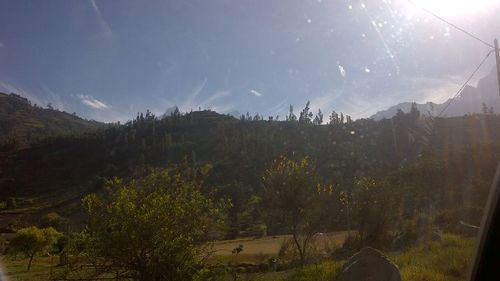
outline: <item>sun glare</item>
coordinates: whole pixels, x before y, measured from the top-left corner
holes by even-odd
[[[450,18],[451,17],[460,17],[471,16],[478,13],[486,11],[491,8],[498,3],[498,0],[411,0],[417,7],[414,6],[415,10],[419,7],[427,9],[441,16]]]

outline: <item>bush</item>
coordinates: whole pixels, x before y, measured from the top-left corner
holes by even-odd
[[[250,230],[250,232],[254,233],[256,237],[258,237],[259,238],[267,235],[267,226],[264,224],[255,224]]]
[[[402,250],[407,249],[415,245],[417,241],[418,236],[417,231],[417,219],[407,220],[403,221],[402,225],[402,229],[400,232],[396,233],[392,242],[391,247],[392,250]]]
[[[108,196],[89,195],[83,199],[84,207],[90,217],[86,233],[88,244],[85,252],[102,267],[113,264],[115,268],[109,268],[109,273],[116,272],[116,268],[126,270],[134,280],[191,280],[201,266],[199,257],[206,255],[204,247],[208,234],[223,225],[223,216],[224,206],[213,201],[201,192],[202,181],[185,177],[175,169],[154,171],[146,177],[126,183],[120,179],[115,179],[107,183],[110,191]]]
[[[337,249],[332,252],[331,257],[338,260],[340,259],[344,259],[349,257],[361,249],[361,240],[358,234],[352,234],[348,236],[347,236],[343,243],[341,247]]]

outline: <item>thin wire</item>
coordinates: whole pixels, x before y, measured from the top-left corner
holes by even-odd
[[[495,47],[491,44],[483,40],[477,36],[458,26],[441,17],[435,13],[425,8],[418,5],[413,1],[411,0],[406,0],[415,6],[428,13],[438,19],[442,21],[456,29],[464,33],[472,38],[477,40],[487,46],[494,49]]]
[[[487,54],[483,59],[481,62],[474,71],[468,78],[455,95],[451,98],[449,100],[445,107],[443,108],[437,117],[441,117],[442,115],[446,110],[452,102],[454,100],[459,96],[471,80],[488,58],[494,51],[495,50],[492,50],[487,53]]]

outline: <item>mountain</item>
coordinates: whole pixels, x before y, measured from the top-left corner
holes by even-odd
[[[429,102],[422,104],[416,104],[418,110],[422,113],[426,115],[438,116],[443,111],[449,102],[450,104],[441,115],[448,117],[453,117],[460,116],[471,113],[483,113],[483,102],[489,110],[491,107],[495,112],[500,112],[500,98],[499,94],[496,69],[494,69],[486,76],[480,79],[476,87],[467,85],[458,97],[450,99],[440,104]],[[370,117],[375,120],[379,120],[393,117],[399,108],[406,113],[411,109],[412,102],[405,102],[391,107],[386,110],[380,111]]]
[[[16,94],[12,94],[0,93],[0,144],[11,143],[15,143],[22,146],[47,137],[67,135],[76,135],[106,127],[104,123],[86,120],[75,115],[49,108],[47,109],[34,105],[27,99]]]

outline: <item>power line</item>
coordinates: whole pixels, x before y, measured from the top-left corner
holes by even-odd
[[[495,50],[490,50],[477,67],[473,72],[463,84],[455,95],[451,98],[449,100],[445,107],[443,108],[437,117],[441,117],[441,116],[446,110],[455,98],[457,98],[462,92],[471,80],[488,58],[494,51]]]
[[[415,2],[411,0],[406,0],[409,2],[413,5],[419,8],[429,14],[440,20],[445,23],[460,31],[474,39],[480,42],[489,47],[494,49],[494,46],[468,31],[456,25],[441,17],[440,16],[424,7],[418,6]]]

